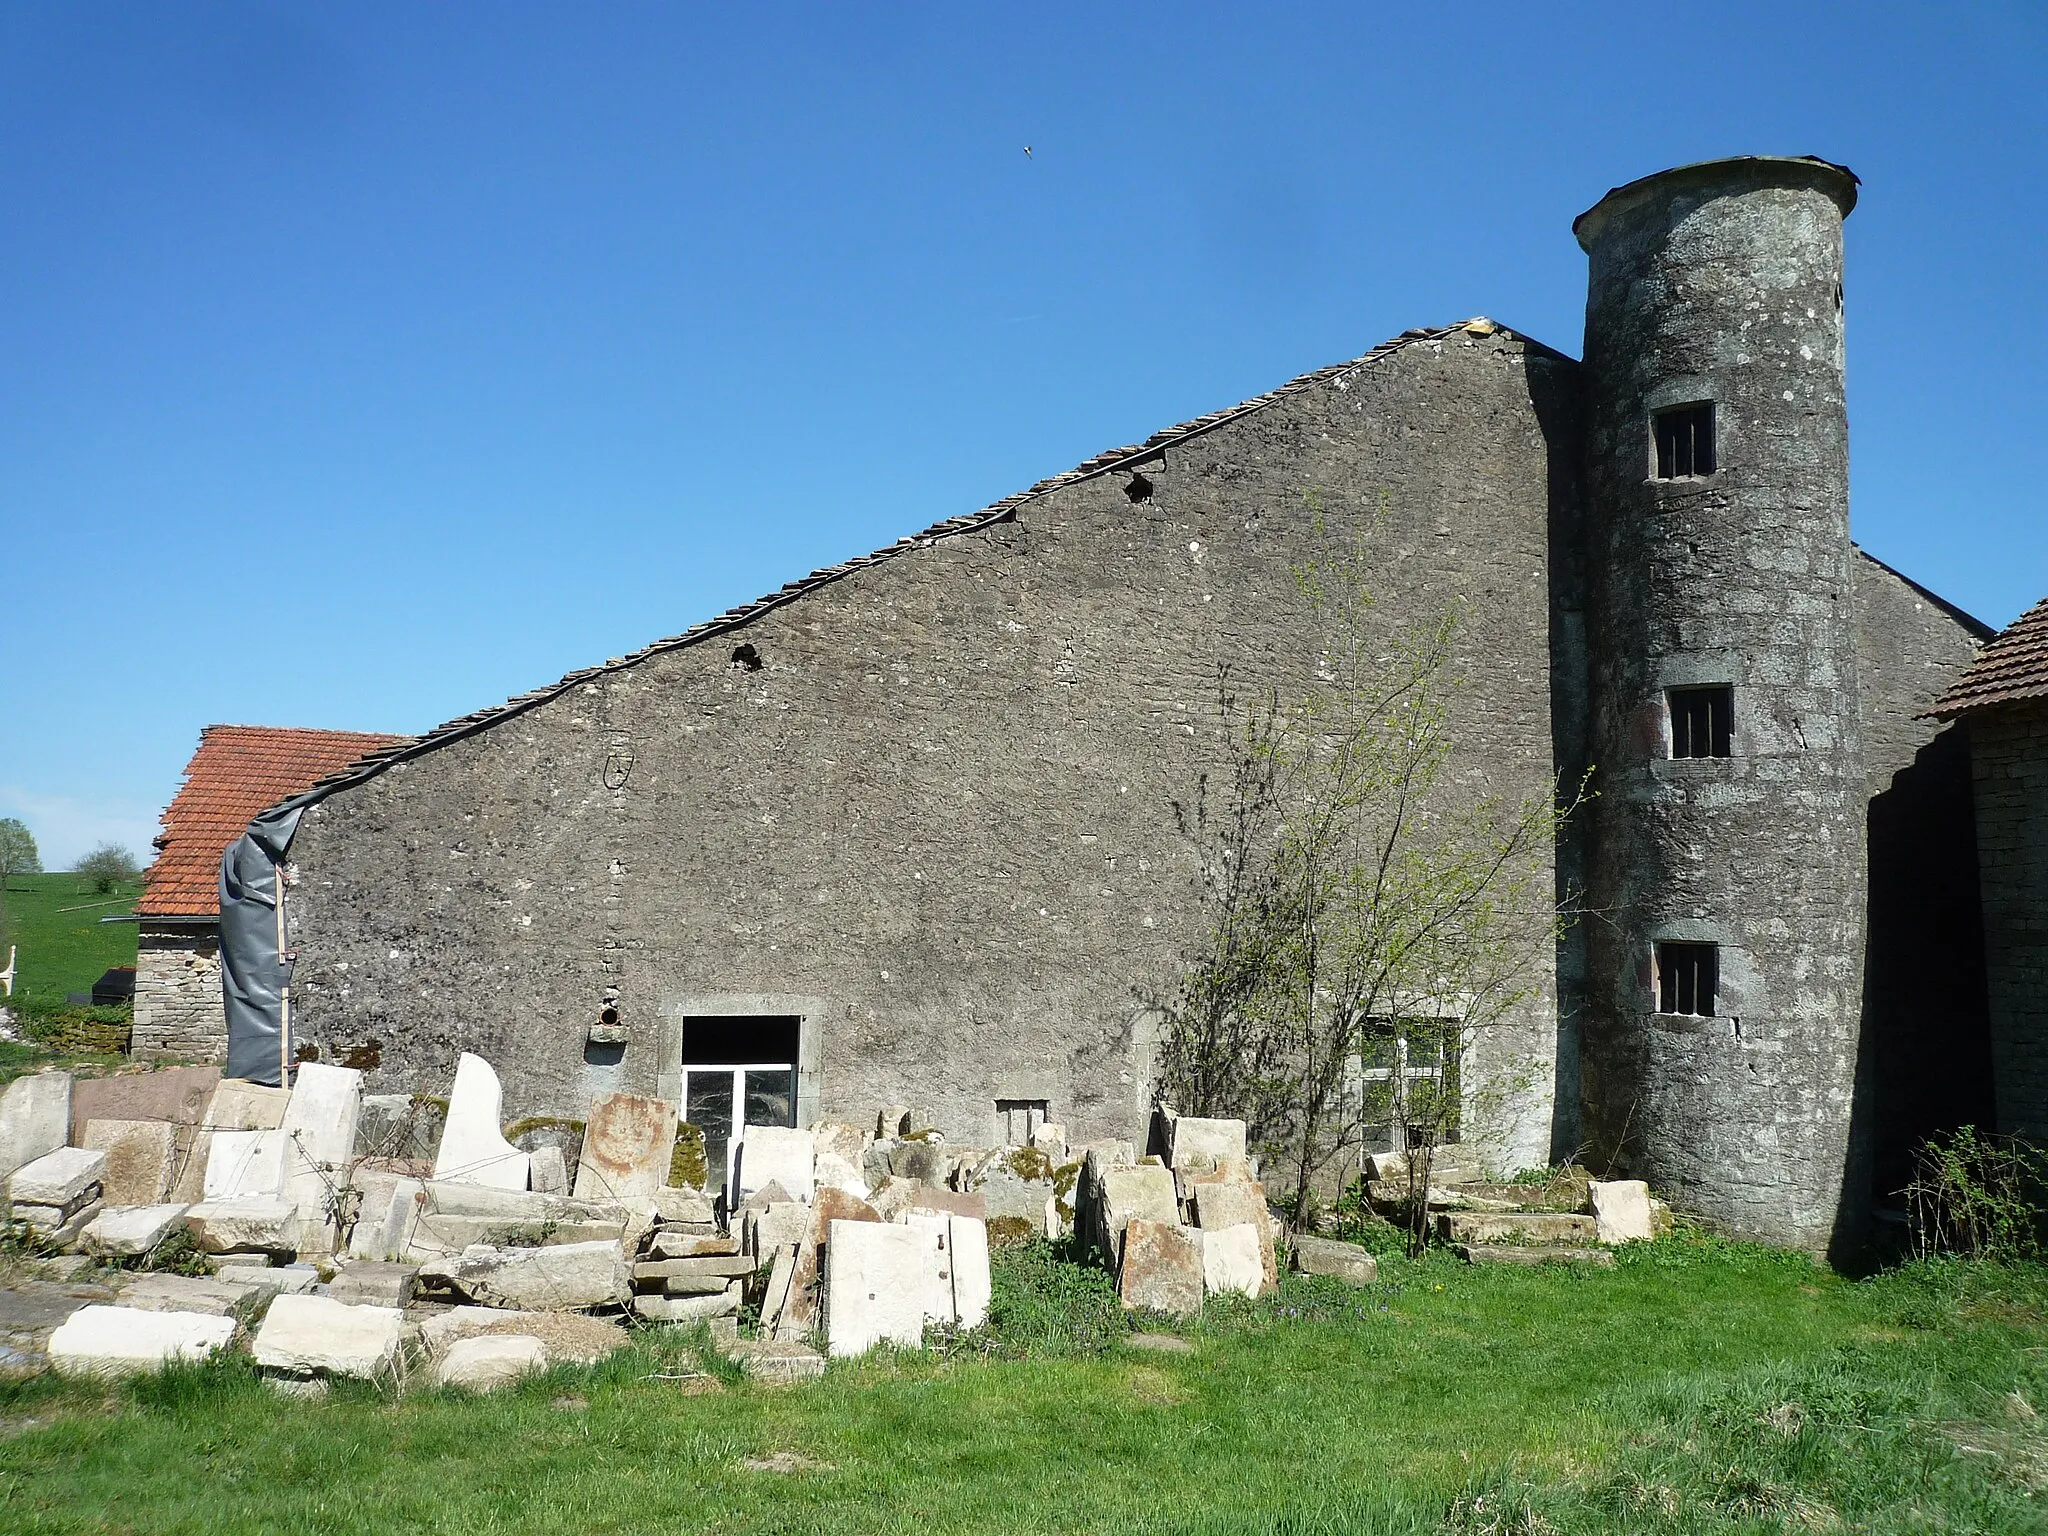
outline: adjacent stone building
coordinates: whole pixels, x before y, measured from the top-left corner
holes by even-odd
[[[225,1056],[226,1030],[219,958],[219,868],[223,849],[240,837],[252,817],[269,805],[298,793],[373,750],[394,746],[409,739],[395,735],[217,724],[206,728],[177,795],[167,808],[134,918],[140,925],[132,1046],[134,1054],[212,1061]]]
[[[1250,401],[1165,431],[648,647],[376,753],[302,795],[285,865],[296,1048],[377,1063],[378,1087],[442,1092],[462,1049],[496,1063],[518,1113],[580,1116],[595,1093],[628,1089],[675,1098],[716,1147],[733,1126],[868,1115],[878,1103],[921,1105],[951,1139],[987,1142],[1034,1118],[1064,1121],[1073,1140],[1142,1132],[1160,1012],[1209,925],[1191,811],[1219,794],[1233,750],[1218,691],[1302,690],[1326,667],[1333,638],[1295,579],[1329,529],[1364,548],[1386,636],[1454,605],[1462,614],[1449,795],[1520,802],[1592,771],[1599,798],[1555,849],[1554,880],[1589,906],[1508,1028],[1474,1043],[1463,1086],[1520,1085],[1467,1127],[1487,1161],[1515,1168],[1579,1153],[1647,1174],[1679,1203],[1740,1229],[1816,1248],[1837,1239],[1909,1121],[1950,1112],[1913,1068],[1929,1030],[1984,1041],[1967,740],[1927,715],[1971,663],[1985,628],[1849,543],[1841,234],[1856,178],[1819,160],[1754,157],[1674,170],[1613,191],[1576,226],[1592,267],[1584,361],[1485,319],[1412,332]]]
[[[1976,844],[1981,883],[1996,1121],[2001,1130],[2048,1143],[2048,600],[2041,601],[1988,644],[1974,664],[1935,707],[1938,717],[1965,721],[1974,771]]]

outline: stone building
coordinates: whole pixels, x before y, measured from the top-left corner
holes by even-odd
[[[177,795],[166,809],[134,920],[140,923],[132,1047],[135,1055],[217,1060],[224,1056],[227,1036],[219,959],[219,870],[222,854],[263,808],[294,795],[371,751],[408,741],[403,736],[289,728],[217,725],[205,728]]]
[[[379,752],[301,796],[285,864],[295,1048],[379,1063],[379,1087],[441,1090],[461,1049],[494,1061],[520,1114],[580,1115],[594,1093],[626,1088],[676,1098],[717,1144],[729,1126],[863,1116],[879,1103],[922,1105],[951,1139],[989,1142],[1036,1116],[1062,1120],[1076,1139],[1142,1130],[1160,1010],[1206,932],[1202,855],[1179,816],[1227,766],[1217,689],[1307,686],[1330,640],[1294,579],[1324,520],[1365,543],[1388,630],[1460,604],[1451,794],[1523,801],[1593,768],[1600,798],[1555,849],[1555,879],[1590,902],[1510,1027],[1474,1042],[1463,1085],[1526,1084],[1468,1132],[1494,1164],[1517,1168],[1580,1152],[1648,1175],[1681,1204],[1751,1233],[1824,1247],[1913,1120],[1950,1112],[1914,1064],[1926,1038],[1984,1040],[1967,740],[1926,715],[1968,667],[1987,630],[1849,542],[1841,236],[1857,180],[1820,160],[1754,157],[1681,168],[1613,190],[1575,226],[1592,262],[1583,361],[1485,319],[1418,331],[1076,468],[667,639]]]
[[[1976,845],[1982,895],[1991,1050],[1998,1128],[2038,1142],[2048,1141],[2048,600],[2043,600],[1994,638],[1934,709],[1937,717],[1965,722],[1974,777]]]

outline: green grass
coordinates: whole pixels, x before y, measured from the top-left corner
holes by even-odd
[[[88,991],[108,968],[135,965],[139,935],[135,924],[100,924],[100,917],[131,912],[142,888],[140,880],[124,883],[102,896],[87,878],[73,874],[8,875],[0,892],[6,936],[0,939],[0,964],[4,964],[6,945],[18,948],[15,994],[30,1004],[62,1005],[68,993]]]
[[[1141,1352],[1125,1345],[1099,1279],[1051,1264],[1043,1247],[999,1255],[997,1320],[988,1335],[951,1340],[944,1353],[835,1364],[822,1383],[787,1391],[678,1378],[698,1369],[682,1337],[658,1334],[594,1370],[563,1370],[489,1400],[346,1386],[325,1404],[280,1404],[236,1361],[110,1389],[45,1381],[0,1385],[0,1528],[14,1532],[919,1532],[1439,1532],[2032,1531],[2044,1529],[2048,1410],[2048,1270],[1928,1264],[1853,1283],[1792,1256],[1731,1244],[1673,1239],[1625,1253],[1616,1270],[1468,1268],[1446,1258],[1384,1264],[1382,1285],[1360,1291],[1298,1278],[1262,1303],[1210,1307],[1184,1354]],[[747,1466],[783,1452],[782,1471]]]

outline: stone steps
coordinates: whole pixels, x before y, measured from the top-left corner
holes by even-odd
[[[1455,1250],[1466,1262],[1476,1264],[1502,1264],[1532,1266],[1555,1262],[1570,1262],[1600,1268],[1613,1268],[1616,1258],[1611,1250],[1590,1247],[1551,1245],[1459,1244]]]
[[[1516,1212],[1448,1212],[1437,1216],[1438,1238],[1449,1245],[1491,1245],[1507,1243],[1591,1246],[1597,1240],[1597,1226],[1594,1216],[1577,1214],[1520,1211]]]

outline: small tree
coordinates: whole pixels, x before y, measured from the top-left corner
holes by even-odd
[[[1181,1112],[1244,1117],[1253,1141],[1291,1172],[1293,1221],[1308,1222],[1317,1174],[1382,1127],[1407,1153],[1411,1248],[1425,1242],[1429,1175],[1437,1146],[1460,1135],[1468,1111],[1484,1119],[1529,1085],[1542,1064],[1494,1059],[1479,1082],[1469,1066],[1473,1041],[1509,1023],[1540,984],[1540,962],[1554,951],[1562,917],[1549,866],[1557,832],[1580,798],[1551,792],[1518,804],[1469,796],[1444,782],[1450,763],[1452,705],[1465,689],[1453,662],[1460,617],[1455,607],[1413,626],[1375,627],[1361,552],[1333,549],[1312,496],[1320,553],[1298,576],[1328,639],[1315,684],[1293,701],[1274,693],[1246,709],[1225,684],[1218,690],[1234,757],[1227,812],[1210,822],[1205,786],[1181,823],[1211,847],[1205,875],[1215,914],[1211,936],[1168,1011],[1159,1060],[1159,1098]]]
[[[42,867],[35,839],[24,823],[18,818],[0,818],[0,880],[9,875],[41,873]]]
[[[116,884],[132,881],[139,872],[135,859],[125,848],[108,840],[98,845],[77,864],[75,872],[90,879],[96,891],[103,894],[110,892]]]

